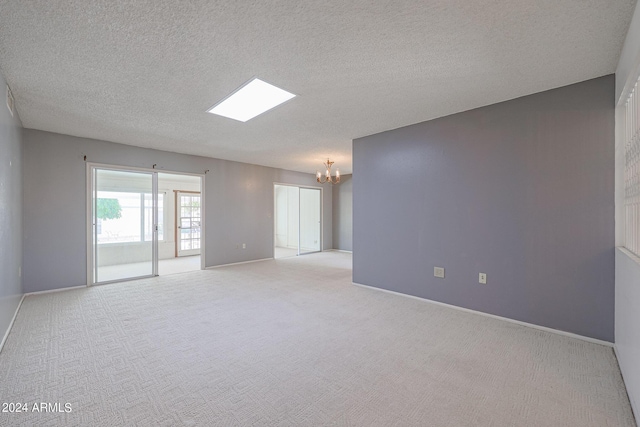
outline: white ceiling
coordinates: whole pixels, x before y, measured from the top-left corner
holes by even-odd
[[[166,150],[245,162],[313,173],[329,155],[344,174],[351,171],[351,139],[609,74],[614,73],[636,0],[407,0],[403,1],[285,0],[265,2],[250,1],[82,0],[0,0],[0,67],[14,93],[17,108],[24,127]],[[205,113],[207,109],[254,76],[299,95],[294,99],[245,123]]]

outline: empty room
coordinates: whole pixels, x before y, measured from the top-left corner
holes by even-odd
[[[202,1],[0,0],[0,271],[0,426],[636,426],[640,410],[640,12],[635,0],[497,0],[472,2],[459,0],[220,2]]]

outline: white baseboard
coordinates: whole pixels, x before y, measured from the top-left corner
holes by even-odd
[[[512,319],[475,310],[465,308],[420,297],[415,296],[367,285],[352,282],[353,285],[359,286],[375,290],[415,299],[442,306],[462,311],[509,322],[523,326],[545,331],[601,345],[609,347],[614,347],[613,343],[564,331]]]
[[[11,321],[1,342],[0,343],[0,352],[1,352],[8,337],[13,326],[19,310],[25,297],[25,294],[23,294],[17,306]]]
[[[23,295],[26,296],[44,294],[60,292],[66,291],[83,288],[89,287],[85,285],[82,285],[78,286],[69,287],[54,289],[50,290],[38,291],[26,293]]]
[[[354,252],[352,251],[336,249],[329,249],[324,251],[333,251],[337,252],[348,253],[352,254]]]
[[[275,258],[264,258],[262,259],[252,260],[240,262],[232,263],[225,264],[207,267],[205,269],[209,270],[214,269],[230,266],[245,264],[272,260]]]

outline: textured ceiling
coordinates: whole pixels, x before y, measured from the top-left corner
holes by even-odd
[[[636,0],[409,0],[401,1],[287,0],[264,2],[255,1],[67,0],[0,0],[0,67],[14,93],[17,109],[25,127],[177,152],[208,156],[313,173],[329,155],[344,174],[351,171],[351,139],[608,74],[614,72]],[[207,114],[207,109],[254,76],[299,95],[294,99],[246,123]]]

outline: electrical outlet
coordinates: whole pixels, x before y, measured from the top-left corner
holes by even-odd
[[[246,243],[243,243],[242,245],[242,249],[246,249]]]
[[[434,267],[434,277],[443,278],[445,277],[445,269],[441,267]]]
[[[479,273],[479,283],[482,284],[486,284],[487,282],[487,275],[484,273]]]

